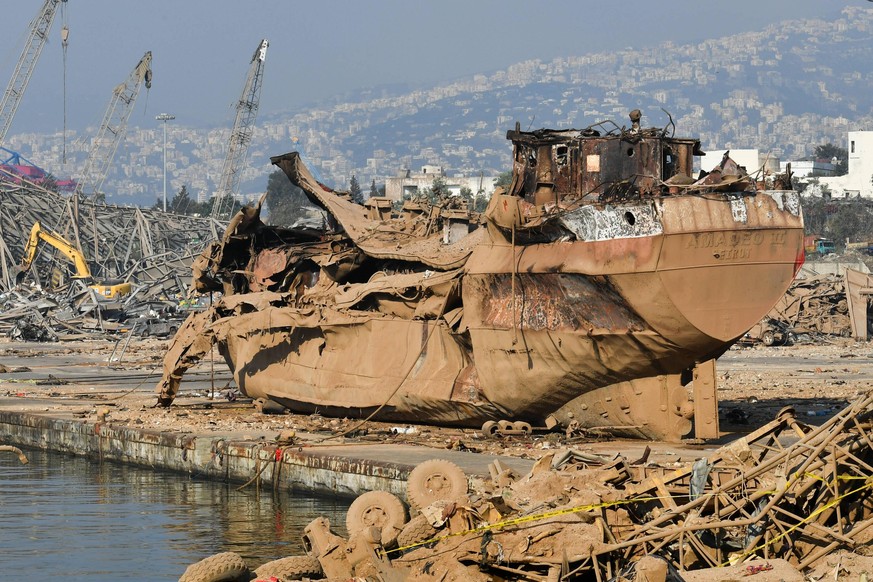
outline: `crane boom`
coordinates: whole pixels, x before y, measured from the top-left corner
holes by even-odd
[[[132,71],[126,81],[117,86],[113,91],[113,96],[105,113],[96,137],[94,138],[85,167],[77,188],[77,194],[96,196],[102,186],[121,139],[126,131],[127,123],[143,82],[148,90],[151,86],[152,72],[150,66],[153,54],[148,50]]]
[[[0,145],[2,145],[31,77],[36,63],[46,42],[48,34],[53,22],[58,4],[68,0],[45,0],[43,6],[30,24],[28,36],[12,77],[3,95],[2,102],[0,102]]]
[[[220,218],[231,210],[230,197],[237,193],[258,108],[263,77],[264,64],[269,43],[267,39],[263,39],[259,44],[251,60],[251,66],[240,98],[236,105],[237,113],[231,135],[230,141],[212,211],[212,218]]]

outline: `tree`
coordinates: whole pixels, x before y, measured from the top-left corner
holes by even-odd
[[[269,175],[266,191],[266,206],[270,224],[280,226],[290,226],[299,219],[304,217],[306,213],[305,208],[312,206],[308,199],[301,189],[292,184],[286,175],[280,169]]]
[[[451,194],[446,181],[442,176],[438,176],[433,180],[429,197],[432,202],[436,202],[442,199],[448,198]]]
[[[474,207],[474,196],[472,191],[468,186],[463,186],[460,190],[459,194],[461,198],[463,198],[467,203],[467,207],[471,209]]]
[[[495,187],[501,187],[507,190],[512,181],[512,171],[506,171],[499,174],[497,179],[495,183]]]
[[[231,193],[221,197],[214,196],[204,202],[200,207],[200,216],[211,216],[214,208],[218,203],[221,213],[221,218],[228,219],[234,216],[243,206]]]
[[[353,174],[350,179],[349,190],[350,196],[351,194],[352,201],[358,204],[363,205],[364,202],[363,193],[359,183],[355,175]]]
[[[848,151],[828,142],[827,144],[816,146],[814,151],[814,155],[817,160],[822,159],[829,161],[830,163],[835,157],[837,161],[835,165],[835,175],[845,175],[848,171]]]
[[[803,204],[805,233],[824,236],[833,240],[841,247],[847,240],[854,242],[873,240],[873,201],[859,198],[843,199],[805,198]]]
[[[370,198],[379,196],[379,192],[376,185],[375,179],[373,179],[371,183],[370,188],[369,196]]]
[[[183,185],[179,192],[175,195],[168,205],[168,211],[177,214],[183,214],[188,215],[196,210],[197,202],[192,199],[187,190],[187,186]]]

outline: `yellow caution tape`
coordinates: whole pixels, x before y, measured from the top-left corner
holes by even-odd
[[[501,529],[512,526],[580,512],[626,505],[636,503],[663,500],[667,497],[654,496],[583,505],[524,516],[481,526],[463,531],[448,534],[390,550],[382,550],[384,558],[390,554],[402,552],[431,544],[455,537]],[[873,487],[873,477],[850,475],[838,475],[834,481],[829,482],[822,477],[811,473],[804,473],[803,476],[815,478],[830,486],[836,481],[843,481],[864,480],[869,481],[862,486],[843,494],[817,509],[799,523],[784,531],[774,538],[743,553],[738,559],[735,555],[731,560],[718,565],[724,567],[739,559],[743,559],[757,551],[761,550],[783,538],[824,511],[833,507],[846,497]],[[795,474],[789,482],[795,481],[800,475]],[[777,491],[764,491],[765,494],[776,494]],[[705,493],[701,496],[712,496],[714,493]]]

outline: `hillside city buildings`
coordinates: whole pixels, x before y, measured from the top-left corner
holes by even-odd
[[[263,114],[255,127],[242,180],[242,198],[260,196],[272,171],[268,158],[303,147],[304,159],[331,187],[346,189],[353,174],[364,187],[374,179],[379,186],[402,169],[441,166],[447,174],[473,178],[496,175],[511,168],[511,149],[505,134],[518,121],[525,127],[578,128],[592,126],[604,131],[627,123],[627,112],[638,107],[644,112],[643,125],[670,128],[678,135],[700,137],[703,150],[717,153],[753,148],[791,164],[797,175],[808,160],[808,173],[824,173],[810,158],[817,146],[829,143],[849,149],[846,133],[873,130],[873,95],[868,90],[873,67],[873,10],[847,6],[835,20],[790,21],[758,31],[682,45],[671,43],[645,47],[645,39],[633,39],[642,47],[547,60],[528,60],[488,74],[478,74],[426,89],[406,91],[365,90],[341,103],[326,103],[293,112]],[[168,191],[175,193],[185,184],[192,195],[205,198],[216,191],[231,127],[205,129],[186,126],[182,115],[168,126]],[[104,187],[111,203],[151,204],[158,198],[162,183],[160,126],[142,128],[129,127]],[[7,136],[6,145],[60,178],[78,177],[89,149],[93,128],[80,135],[21,133]],[[868,193],[860,151],[853,165],[858,181],[833,186],[849,192]],[[868,147],[856,139],[856,148]]]

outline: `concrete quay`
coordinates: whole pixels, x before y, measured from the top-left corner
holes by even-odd
[[[112,461],[178,473],[186,478],[215,480],[324,495],[354,496],[370,490],[385,490],[404,498],[408,473],[419,463],[434,458],[450,459],[471,477],[488,475],[488,465],[496,459],[521,474],[528,472],[534,461],[510,456],[497,456],[398,442],[396,438],[373,436],[368,440],[342,438],[334,441],[325,431],[312,432],[290,425],[296,435],[292,443],[276,442],[276,435],[293,421],[257,414],[251,405],[208,399],[203,395],[230,380],[223,362],[205,363],[193,371],[176,404],[168,410],[151,408],[155,401],[152,389],[159,377],[158,365],[166,343],[156,340],[143,340],[123,361],[108,362],[112,343],[87,341],[52,344],[0,343],[0,428],[0,443],[82,456],[99,461]],[[100,410],[110,412],[101,418]]]
[[[179,473],[191,478],[254,484],[260,487],[329,495],[353,497],[370,490],[385,490],[405,499],[407,474],[418,464],[432,458],[446,459],[460,466],[468,476],[488,476],[488,464],[499,458],[502,463],[522,474],[528,472],[534,461],[506,456],[497,457],[468,452],[441,450],[415,445],[380,443],[353,443],[334,445],[310,444],[305,441],[291,444],[266,441],[266,435],[249,439],[237,434],[180,432],[138,428],[105,422],[66,418],[34,412],[0,410],[0,443],[84,456],[100,461],[112,461]]]
[[[410,435],[390,433],[391,424],[367,423],[368,434],[341,438],[335,433],[358,427],[358,422],[301,415],[263,415],[244,399],[231,402],[222,397],[232,378],[221,360],[203,362],[187,373],[179,395],[170,409],[153,408],[157,398],[152,390],[160,376],[159,367],[167,343],[157,340],[138,340],[122,358],[110,358],[114,343],[94,340],[47,344],[0,341],[0,444],[42,449],[173,472],[184,478],[205,479],[323,495],[353,497],[370,490],[385,490],[405,499],[407,475],[416,465],[433,458],[449,460],[459,466],[469,478],[489,478],[488,465],[497,460],[520,475],[526,474],[547,448],[572,446],[541,435],[497,441],[483,439],[478,431],[420,426]],[[631,441],[612,441],[575,444],[581,450],[610,457],[618,454],[637,459],[651,446],[651,460],[669,463],[695,459],[705,452],[701,448]],[[293,431],[293,441],[277,442],[277,434]]]

